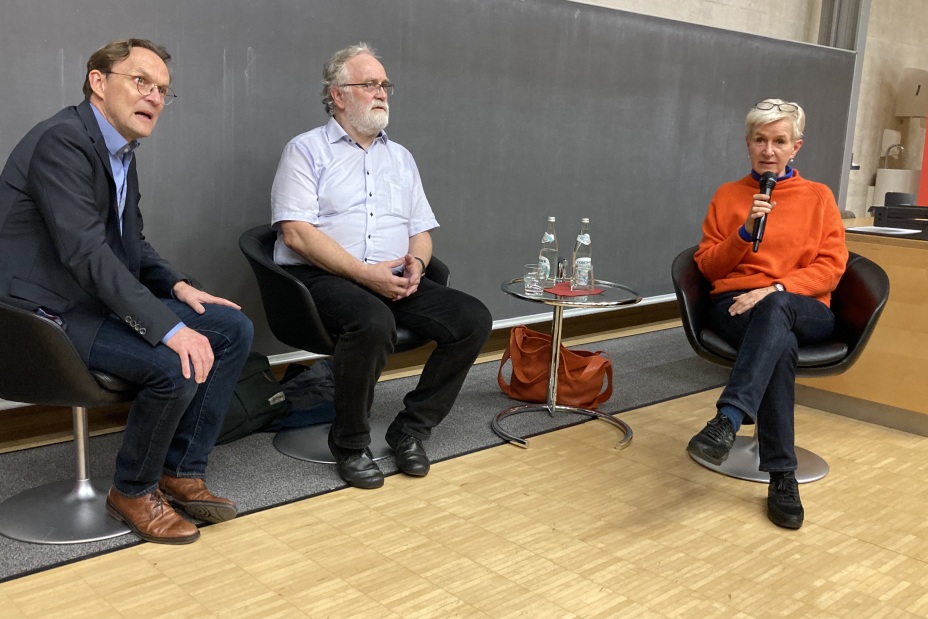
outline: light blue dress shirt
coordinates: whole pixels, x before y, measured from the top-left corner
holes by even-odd
[[[120,232],[122,232],[123,218],[126,196],[126,183],[128,171],[134,155],[134,151],[140,144],[138,140],[128,142],[106,119],[95,106],[90,105],[101,131],[109,156],[110,165],[116,186],[118,210],[118,220]]]
[[[407,149],[389,139],[382,131],[366,151],[352,140],[333,117],[327,124],[295,137],[285,146],[272,187],[272,225],[284,221],[303,221],[311,224],[337,242],[355,258],[370,264],[396,259],[408,253],[410,237],[439,226],[426,198],[415,161]],[[273,256],[278,264],[291,265],[307,263],[301,256],[291,250],[278,238]]]
[[[118,218],[120,233],[123,233],[123,214],[125,209],[127,177],[129,168],[133,159],[135,150],[141,143],[137,140],[129,142],[111,125],[95,106],[90,105],[95,116],[106,146],[117,192]],[[166,343],[171,337],[184,327],[185,323],[181,321],[162,337],[162,342]]]

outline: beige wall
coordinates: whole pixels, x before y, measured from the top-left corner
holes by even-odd
[[[683,21],[794,41],[815,42],[818,36],[819,18],[821,10],[821,0],[781,0],[773,4],[768,0],[572,0],[579,2]],[[776,6],[778,10],[772,12],[770,6]]]
[[[862,168],[851,172],[848,193],[847,209],[864,215],[868,207],[867,188],[875,182],[876,170],[880,163],[883,129],[894,129],[903,134],[902,142],[906,150],[900,159],[892,162],[888,167],[920,169],[923,156],[924,128],[921,123],[902,120],[894,117],[895,99],[902,70],[907,67],[928,69],[928,0],[871,0],[871,8],[861,81],[861,91],[854,138],[854,159]]]
[[[868,206],[868,187],[874,183],[884,129],[896,129],[904,134],[905,156],[890,167],[919,168],[925,129],[917,123],[905,122],[893,116],[899,77],[904,67],[928,68],[928,0],[872,0],[863,65],[853,150],[855,163],[861,166],[860,170],[850,172],[847,203],[841,207],[860,215],[866,214]],[[768,0],[573,0],[580,2],[788,40],[816,43],[818,36],[821,0],[783,0],[773,3]],[[772,6],[778,7],[776,12],[771,11]]]

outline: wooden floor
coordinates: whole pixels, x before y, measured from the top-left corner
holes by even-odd
[[[928,439],[800,407],[796,412],[799,443],[825,457],[832,469],[824,480],[801,487],[807,522],[799,532],[778,529],[765,518],[766,485],[729,479],[695,465],[684,453],[685,442],[712,415],[716,390],[623,414],[636,432],[630,448],[615,452],[616,429],[595,421],[533,439],[528,451],[506,445],[436,464],[426,479],[390,476],[382,490],[344,490],[204,528],[200,542],[180,547],[144,544],[0,585],[0,613],[3,617],[162,616],[207,617],[697,617],[926,617],[928,607]]]

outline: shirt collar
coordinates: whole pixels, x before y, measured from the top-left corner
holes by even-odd
[[[122,159],[126,155],[133,152],[141,143],[137,140],[128,143],[122,135],[109,123],[95,105],[90,104],[104,139],[107,149],[111,156]]]
[[[356,143],[347,133],[334,117],[330,117],[326,125],[326,133],[328,137],[329,143],[333,144],[343,139],[352,143]],[[381,130],[374,139],[374,142],[381,141],[385,143],[388,141],[388,137],[385,131]]]
[[[792,178],[795,174],[795,170],[788,165],[784,169],[784,174],[777,179],[777,183],[790,178]],[[751,171],[751,175],[754,180],[759,182],[762,176],[752,169]]]

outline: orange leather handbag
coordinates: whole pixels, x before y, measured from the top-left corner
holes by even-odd
[[[509,344],[502,357],[498,374],[499,387],[511,398],[527,402],[546,403],[551,349],[551,336],[530,329],[522,324],[511,329]],[[610,398],[613,391],[613,371],[611,357],[601,351],[570,350],[560,345],[558,371],[557,404],[581,408],[593,409]],[[512,367],[508,385],[502,369],[510,358]]]

